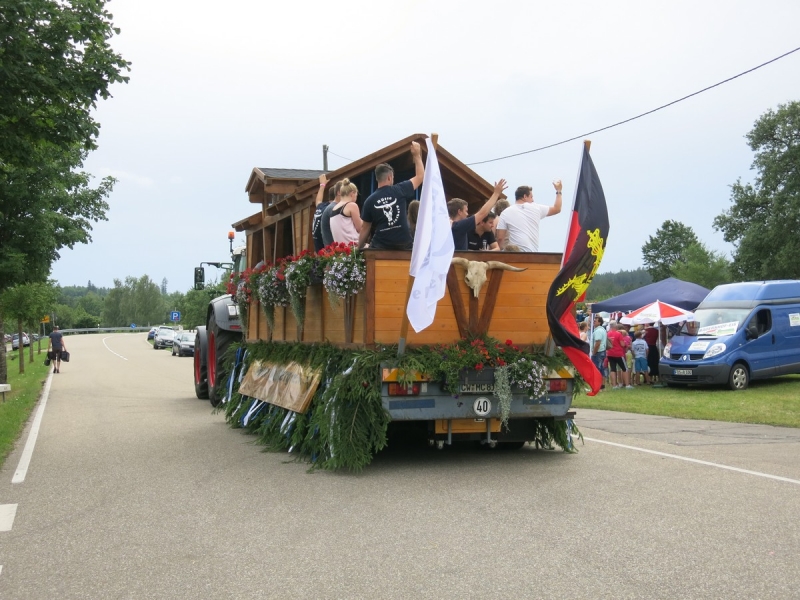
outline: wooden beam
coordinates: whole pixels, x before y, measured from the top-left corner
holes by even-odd
[[[455,266],[451,265],[447,275],[447,286],[457,325],[460,337],[465,338],[468,332],[468,325],[466,312],[460,290],[457,276],[455,270]]]
[[[494,269],[490,273],[490,279],[488,284],[487,291],[477,328],[476,334],[487,335],[493,313],[499,293],[500,286],[505,271]]]

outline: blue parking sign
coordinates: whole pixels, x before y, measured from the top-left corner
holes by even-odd
[[[172,311],[170,314],[170,320],[174,322],[180,321],[181,315],[181,313],[177,311]]]

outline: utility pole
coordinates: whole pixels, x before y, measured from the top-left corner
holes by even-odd
[[[328,145],[323,145],[323,169],[327,174],[328,168],[328,152],[329,148]]]

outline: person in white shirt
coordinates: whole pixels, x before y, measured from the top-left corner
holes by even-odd
[[[516,203],[503,211],[498,220],[496,228],[496,237],[501,250],[509,244],[517,245],[522,251],[531,252],[537,252],[539,245],[539,224],[541,219],[560,213],[562,206],[562,183],[559,179],[553,182],[556,193],[556,198],[553,207],[534,203],[531,186],[520,186],[515,192]]]

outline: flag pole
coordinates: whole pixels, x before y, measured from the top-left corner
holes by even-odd
[[[398,346],[398,356],[402,356],[405,351],[407,334],[408,334],[409,321],[407,312],[407,308],[411,293],[413,289],[415,279],[416,278],[409,273],[402,316]],[[431,133],[431,139],[434,149],[438,149],[438,133]]]

